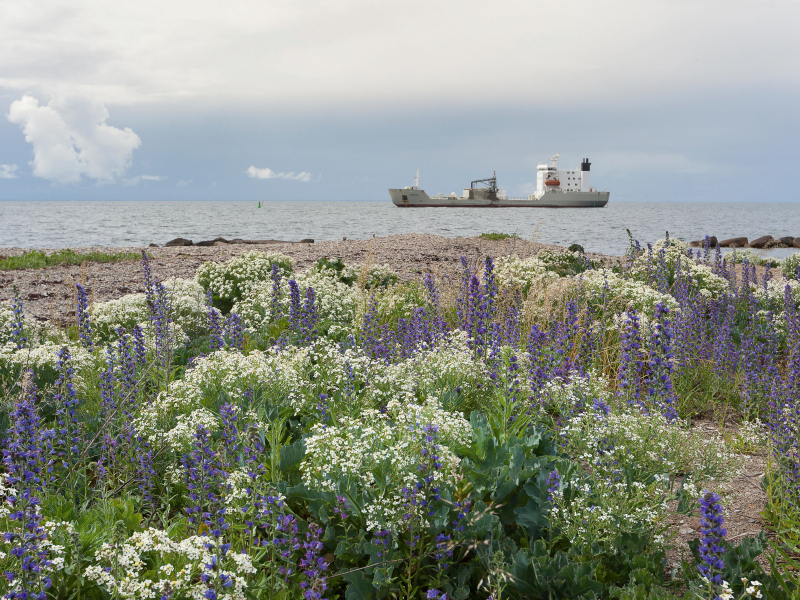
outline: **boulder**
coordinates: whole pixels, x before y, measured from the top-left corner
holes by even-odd
[[[240,238],[236,238],[232,240],[231,239],[230,244],[245,244],[246,242],[246,241]]]
[[[709,247],[714,248],[717,246],[718,242],[717,238],[714,236],[709,236]],[[688,244],[692,247],[704,247],[705,240],[701,240],[697,241],[693,241]]]
[[[800,237],[796,237],[795,239],[794,237],[793,246],[795,248],[800,248]]]
[[[756,239],[749,243],[750,248],[762,249],[773,245],[774,241],[773,236],[767,235]]]
[[[305,243],[312,244],[314,243],[314,239],[308,238],[304,239],[303,239],[298,243]]]
[[[159,245],[154,243],[150,243],[149,246],[150,247],[159,247]]]
[[[793,245],[794,238],[790,236],[785,236],[784,237],[780,237],[777,241],[781,244],[787,247],[792,247]]]
[[[228,242],[216,241],[212,244],[215,246],[225,246],[230,244]]]
[[[185,239],[180,237],[169,241],[165,244],[165,247],[188,246],[192,246],[193,244],[192,240]]]
[[[728,247],[732,248],[741,247],[746,247],[748,244],[748,238],[744,237],[738,237],[725,240],[723,240],[718,244],[722,247]]]
[[[196,246],[212,246],[226,244],[230,243],[226,239],[221,237],[218,237],[213,240],[202,241],[194,244]]]

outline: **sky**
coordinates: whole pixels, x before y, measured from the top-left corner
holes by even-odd
[[[591,158],[593,185],[611,191],[611,201],[800,201],[797,180],[800,149],[800,2],[796,0],[626,0],[506,1],[444,0],[267,0],[108,2],[104,0],[36,1],[4,0],[0,5],[0,200],[388,200],[387,188],[410,185],[419,166],[422,188],[431,193],[450,193],[497,172],[499,186],[513,196],[526,195],[534,189],[536,165],[558,151],[563,168]]]

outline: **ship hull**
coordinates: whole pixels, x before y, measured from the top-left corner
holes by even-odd
[[[529,199],[517,198],[492,200],[486,199],[468,199],[460,197],[429,197],[423,190],[407,189],[389,189],[390,196],[394,205],[403,208],[444,207],[455,208],[598,208],[605,207],[609,200],[610,192],[546,192],[538,199]]]

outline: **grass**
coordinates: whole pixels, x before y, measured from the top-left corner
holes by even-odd
[[[139,259],[140,255],[136,253],[107,253],[103,252],[77,253],[69,249],[65,249],[49,255],[40,250],[30,251],[18,256],[11,256],[0,259],[0,270],[38,269],[64,265],[78,265],[88,262],[108,263]]]
[[[493,233],[482,233],[479,237],[483,239],[491,240],[495,241],[509,239],[521,239],[516,234],[512,234],[500,233],[495,232]]]

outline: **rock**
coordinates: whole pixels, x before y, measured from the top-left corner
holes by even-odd
[[[347,239],[347,237],[343,237],[342,240],[342,241],[346,241]]]
[[[216,246],[226,246],[230,244],[227,242],[216,241],[213,245]]]
[[[212,240],[202,241],[193,245],[198,246],[211,246],[228,244],[232,242],[228,242],[225,238],[217,237]]]
[[[679,531],[681,535],[687,535],[691,534],[695,532],[696,531],[689,527],[681,527]]]
[[[314,239],[308,238],[304,239],[303,239],[298,243],[307,243],[312,244],[314,243]]]
[[[188,246],[192,246],[193,244],[192,240],[185,239],[180,237],[169,241],[165,245],[165,247]]]
[[[777,241],[781,244],[787,247],[792,247],[793,245],[794,238],[790,236],[785,236],[784,237],[780,237]]]
[[[761,249],[772,245],[774,241],[773,236],[767,235],[756,239],[749,243],[748,247],[752,248]]]
[[[150,247],[159,247],[159,245],[154,243],[150,243],[149,246]]]
[[[734,248],[738,247],[745,248],[748,244],[748,238],[744,237],[738,237],[721,241],[719,244],[722,247],[727,247]]]
[[[717,246],[718,242],[717,238],[714,236],[709,236],[709,247],[714,248]],[[692,247],[704,247],[705,240],[701,240],[697,241],[693,241],[688,244]]]
[[[245,244],[246,242],[246,241],[240,238],[237,238],[230,241],[230,244]]]
[[[795,248],[800,248],[800,237],[796,237],[795,239],[794,237],[793,246]]]
[[[701,519],[698,517],[691,517],[688,524],[691,528],[695,530],[699,530],[701,528],[702,524]]]

